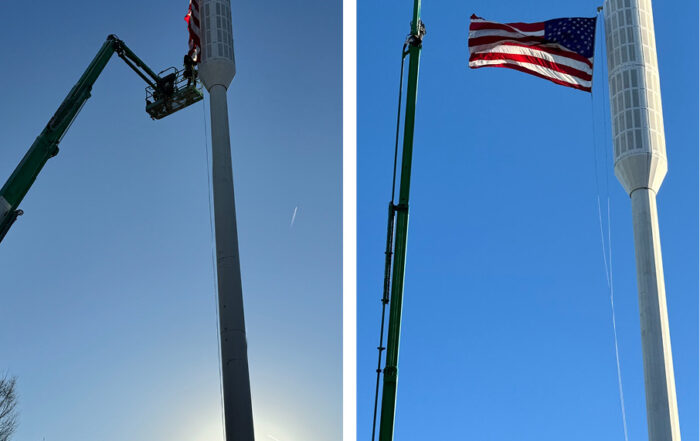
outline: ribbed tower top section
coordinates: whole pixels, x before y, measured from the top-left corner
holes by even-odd
[[[605,24],[613,142],[614,146],[614,167],[616,176],[629,194],[639,188],[649,188],[657,192],[667,172],[667,163],[660,88],[651,1],[647,0],[605,0]]]
[[[227,89],[236,73],[232,32],[232,20],[230,0],[200,0],[200,13],[202,46],[201,61],[199,68],[199,75],[205,87],[209,90],[215,85],[222,85]]]

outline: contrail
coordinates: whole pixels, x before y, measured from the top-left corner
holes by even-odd
[[[280,441],[280,440],[276,438],[271,435],[268,434],[267,436],[274,441]]]
[[[292,227],[295,221],[296,213],[297,215],[298,206],[296,206],[293,213],[290,224],[290,228]]]

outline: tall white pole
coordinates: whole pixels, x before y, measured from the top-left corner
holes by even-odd
[[[656,201],[656,196],[667,171],[667,162],[651,0],[605,0],[605,22],[609,76],[610,102],[614,147],[615,174],[631,198],[634,234],[647,414],[649,441],[681,441],[680,433],[663,271]]]
[[[199,73],[203,83],[209,92],[211,117],[213,184],[220,331],[226,441],[254,441],[254,434],[241,277],[234,194],[227,102],[227,89],[235,75],[235,65],[232,34],[230,0],[201,0],[199,13],[201,26],[202,56]]]

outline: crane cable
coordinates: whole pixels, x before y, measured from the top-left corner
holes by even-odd
[[[593,98],[595,94],[591,93],[591,104],[594,145],[593,155],[596,192],[596,200],[603,257],[606,279],[609,291],[616,362],[619,398],[620,402],[623,429],[625,441],[629,440],[622,382],[620,357],[615,314],[611,235],[611,217],[608,173],[605,173],[605,191],[607,202],[606,210],[607,230],[607,251],[606,247],[606,236],[604,232],[600,193],[600,184],[598,178],[598,154],[599,146],[597,134],[595,112],[596,108]],[[610,164],[609,149],[605,147],[605,137],[610,131],[605,112],[605,99],[598,100],[603,126],[603,143],[602,148],[604,156],[605,164]],[[606,91],[607,66],[600,65],[599,74],[602,78],[601,85],[601,97],[609,96],[609,87]],[[598,53],[602,55],[602,40],[603,32],[600,31],[600,38],[596,38],[596,43],[598,47]],[[600,18],[600,8],[597,14]],[[599,60],[599,65],[604,60]]]
[[[221,357],[221,350],[219,320],[218,288],[215,255],[214,232],[212,202],[212,181],[210,171],[208,140],[208,128],[206,116],[206,107],[205,103],[206,99],[202,99],[202,111],[204,127],[204,142],[206,163],[207,179],[208,202],[209,212],[210,240],[211,259],[214,301],[216,314],[215,321],[217,344],[217,354],[219,377],[220,404],[222,429],[222,439],[225,439],[224,399],[223,394],[222,366]]]
[[[385,254],[385,267],[383,289],[383,294],[381,300],[382,308],[379,343],[378,348],[378,361],[376,371],[376,380],[372,432],[372,441],[375,441],[377,416],[379,393],[380,379],[382,371],[381,367],[382,357],[382,353],[386,349],[383,345],[385,323],[386,307],[389,302],[390,285],[391,280],[390,277],[392,265],[394,230],[394,217],[396,209],[395,200],[395,194],[397,170],[398,153],[403,83],[405,58],[408,53],[406,50],[407,42],[403,44],[401,60],[398,106],[395,139],[395,145],[392,184],[391,199],[389,203],[388,214],[387,239]]]

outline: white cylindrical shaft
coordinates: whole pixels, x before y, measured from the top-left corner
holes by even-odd
[[[235,209],[226,93],[236,71],[233,43],[230,0],[200,0],[200,9],[202,52],[199,75],[210,95],[212,143],[213,185],[215,220],[222,368],[226,441],[254,441],[254,435],[241,278]]]
[[[254,441],[254,436],[246,337],[235,207],[227,105],[226,88],[221,85],[215,85],[209,90],[210,98],[212,145],[213,187],[219,304],[222,367],[226,441]]]
[[[649,441],[681,441],[680,434],[666,300],[655,191],[641,187],[631,194],[639,303],[646,399]]]
[[[680,436],[673,367],[656,204],[656,195],[667,172],[667,162],[659,78],[651,0],[605,0],[605,23],[615,174],[631,198],[632,207],[645,384],[649,441],[680,441]]]

